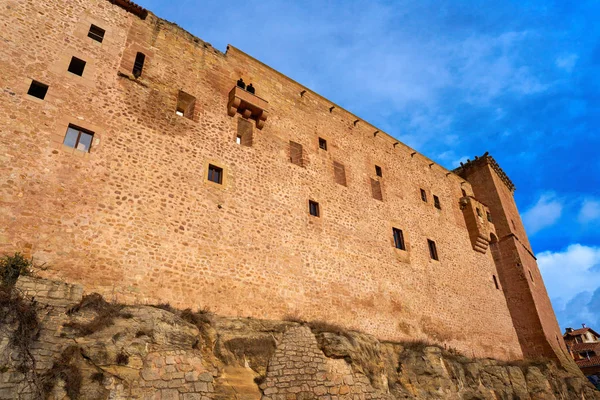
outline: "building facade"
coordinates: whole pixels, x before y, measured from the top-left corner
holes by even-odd
[[[583,324],[582,328],[579,329],[567,328],[563,336],[566,345],[575,362],[585,375],[589,377],[592,382],[597,386],[600,384],[600,336],[597,332]]]
[[[168,302],[177,307],[205,307],[222,314],[278,319],[289,315],[330,321],[392,340],[426,339],[459,349],[469,355],[514,359],[533,354],[563,358],[566,349],[512,195],[514,186],[488,154],[452,173],[356,116],[231,46],[224,53],[127,0],[8,1],[0,14],[4,38],[0,43],[0,186],[0,252],[25,251],[47,266],[40,275],[76,283],[116,301],[148,303]]]

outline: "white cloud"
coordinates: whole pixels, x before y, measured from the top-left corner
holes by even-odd
[[[576,327],[581,323],[600,324],[600,315],[597,309],[598,296],[600,295],[600,247],[592,247],[579,244],[573,244],[564,250],[556,252],[546,251],[538,254],[538,264],[558,318],[563,328],[570,326]]]
[[[578,219],[580,223],[588,223],[598,219],[600,219],[600,201],[593,199],[585,199],[582,204],[582,206],[579,212]]]
[[[540,197],[536,204],[527,211],[523,213],[523,220],[529,234],[532,235],[545,228],[553,225],[561,216],[563,207],[562,201],[556,197],[554,193],[543,193]]]
[[[575,54],[567,54],[565,55],[559,56],[555,61],[555,63],[557,67],[570,73],[573,69],[579,57]]]

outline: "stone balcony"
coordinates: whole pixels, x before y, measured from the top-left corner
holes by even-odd
[[[233,117],[238,111],[245,119],[252,119],[256,121],[256,126],[259,130],[263,128],[268,115],[267,109],[268,105],[267,101],[239,87],[235,86],[229,93],[229,98],[227,106],[228,115]]]
[[[486,252],[490,242],[492,233],[495,235],[495,227],[493,223],[488,220],[489,211],[488,207],[471,196],[465,196],[460,199],[460,207],[464,216],[470,239],[474,250],[482,253]]]

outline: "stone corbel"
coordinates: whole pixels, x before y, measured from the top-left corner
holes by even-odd
[[[267,119],[268,113],[267,109],[268,103],[267,101],[241,88],[236,86],[229,93],[229,98],[227,106],[228,115],[232,117],[239,112],[245,119],[255,119],[257,129],[262,129]]]

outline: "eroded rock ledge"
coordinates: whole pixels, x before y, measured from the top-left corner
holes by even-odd
[[[425,343],[398,343],[382,342],[371,336],[326,324],[219,317],[205,311],[175,310],[166,305],[156,306],[142,305],[128,306],[111,304],[93,294],[82,299],[82,289],[76,286],[22,276],[14,290],[39,314],[39,331],[25,352],[14,345],[19,326],[18,318],[7,318],[11,300],[4,300],[0,305],[2,312],[0,386],[0,399],[48,398],[53,399],[266,399],[600,399],[600,395],[579,372],[566,370],[549,361],[508,363],[490,359],[471,359]]]

